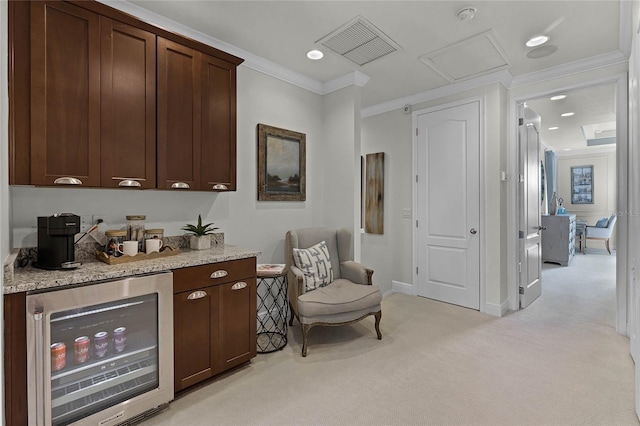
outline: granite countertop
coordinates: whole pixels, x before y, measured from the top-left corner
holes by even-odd
[[[84,259],[82,265],[75,270],[51,271],[34,268],[30,265],[23,268],[15,267],[19,249],[14,249],[4,264],[4,270],[3,293],[6,294],[59,287],[67,285],[114,279],[136,275],[200,265],[247,258],[259,256],[261,252],[231,245],[221,244],[212,246],[210,250],[191,250],[187,248],[180,248],[177,255],[170,256],[149,260],[143,260],[113,265],[107,264],[96,259]]]

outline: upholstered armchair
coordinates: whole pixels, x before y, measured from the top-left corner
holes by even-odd
[[[592,226],[586,226],[585,235],[585,248],[587,240],[592,239],[604,240],[606,248],[609,254],[611,254],[610,245],[610,239],[613,235],[613,231],[617,218],[616,214],[612,214],[609,219],[606,227]]]
[[[291,311],[290,326],[295,316],[301,324],[303,337],[302,357],[307,355],[308,334],[311,328],[318,325],[329,326],[337,326],[351,324],[372,315],[375,317],[375,327],[378,339],[382,338],[379,326],[381,318],[381,293],[378,287],[372,285],[373,271],[352,260],[351,233],[346,229],[305,228],[287,232],[285,253],[288,275],[288,294]]]

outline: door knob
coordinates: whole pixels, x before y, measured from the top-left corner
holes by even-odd
[[[542,226],[538,226],[538,230],[546,230],[547,228],[548,227]]]
[[[470,231],[470,233],[475,235],[477,232],[478,231],[474,228],[471,228]]]

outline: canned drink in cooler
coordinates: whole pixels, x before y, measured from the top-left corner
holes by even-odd
[[[126,328],[124,327],[118,327],[113,331],[114,347],[115,351],[119,353],[120,352],[121,352],[125,349],[126,343]]]
[[[59,342],[51,344],[51,371],[58,371],[64,368],[66,364],[66,344]]]
[[[88,336],[82,336],[75,339],[74,344],[74,351],[75,363],[80,364],[86,362],[89,358],[89,354],[90,340]]]
[[[107,352],[108,348],[108,332],[102,331],[95,334],[94,339],[94,352],[96,357],[101,358],[105,356]]]

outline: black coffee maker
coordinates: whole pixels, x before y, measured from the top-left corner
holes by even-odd
[[[74,235],[80,232],[80,217],[71,213],[60,213],[52,216],[42,217],[38,217],[38,250],[36,267],[43,269],[53,270],[58,269],[71,269],[77,267],[79,264],[75,262],[75,250]]]

